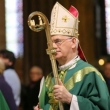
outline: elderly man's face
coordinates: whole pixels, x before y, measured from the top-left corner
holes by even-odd
[[[72,48],[73,44],[72,39],[72,37],[63,36],[59,35],[55,36],[50,37],[52,38],[53,46],[56,50],[56,52],[55,56],[56,60],[63,58],[69,58],[67,57],[71,56],[72,50],[73,52]]]

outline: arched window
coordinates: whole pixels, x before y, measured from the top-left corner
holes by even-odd
[[[94,28],[95,32],[96,41],[95,39],[96,45],[96,52],[95,52],[97,57],[99,58],[99,57],[108,55],[107,49],[108,51],[108,46],[107,42],[108,42],[106,38],[106,19],[105,15],[106,17],[105,9],[106,11],[105,2],[110,0],[105,0],[107,1],[103,0],[94,0],[95,6],[95,12],[94,10],[95,14],[95,30]]]
[[[105,0],[105,14],[106,28],[106,43],[107,53],[110,54],[110,0]]]
[[[5,0],[5,11],[6,27],[6,48],[11,51],[14,52],[15,56],[18,57],[22,57],[23,55],[23,10],[22,12],[23,5],[22,7],[23,1],[21,0]]]

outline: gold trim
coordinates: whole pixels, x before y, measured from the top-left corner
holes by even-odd
[[[53,28],[53,29],[51,29],[50,33],[51,33],[51,35],[56,35],[56,34],[59,34],[60,35],[74,36],[74,37],[78,37],[77,34],[75,32],[76,29],[67,29],[67,28],[62,29],[62,28]],[[65,30],[65,32],[63,32]],[[59,30],[61,30],[59,31]],[[66,30],[65,29],[66,29]]]
[[[46,78],[45,83],[46,83],[46,87],[49,87],[49,85],[54,85],[53,81],[52,83],[52,78],[50,73]]]
[[[50,104],[50,110],[52,110],[54,108],[54,110],[57,110],[58,107],[58,100],[57,100],[54,98],[54,94],[53,94],[53,86],[54,86],[54,83],[53,83],[51,74],[48,75],[47,77],[46,80],[45,80],[46,86],[48,88],[48,91],[47,91],[48,97],[49,97],[49,101],[48,102]],[[51,108],[52,108],[52,109]],[[56,109],[55,108],[56,108]]]
[[[98,74],[102,80],[105,81],[103,77],[100,72],[93,67],[86,67],[82,69],[75,73],[64,85],[65,86],[67,90],[71,90],[74,86],[75,83],[79,82],[83,79],[85,75],[90,73],[91,72],[96,72],[97,76]]]

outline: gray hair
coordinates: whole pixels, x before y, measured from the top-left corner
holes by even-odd
[[[76,48],[78,49],[79,40],[80,39],[76,38]]]
[[[75,37],[74,37],[76,40],[76,49],[78,49],[79,39]],[[74,38],[71,36],[66,36],[69,38]]]

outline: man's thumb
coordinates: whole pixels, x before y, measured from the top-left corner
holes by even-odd
[[[62,81],[61,80],[60,78],[58,81],[59,85],[63,85]]]

